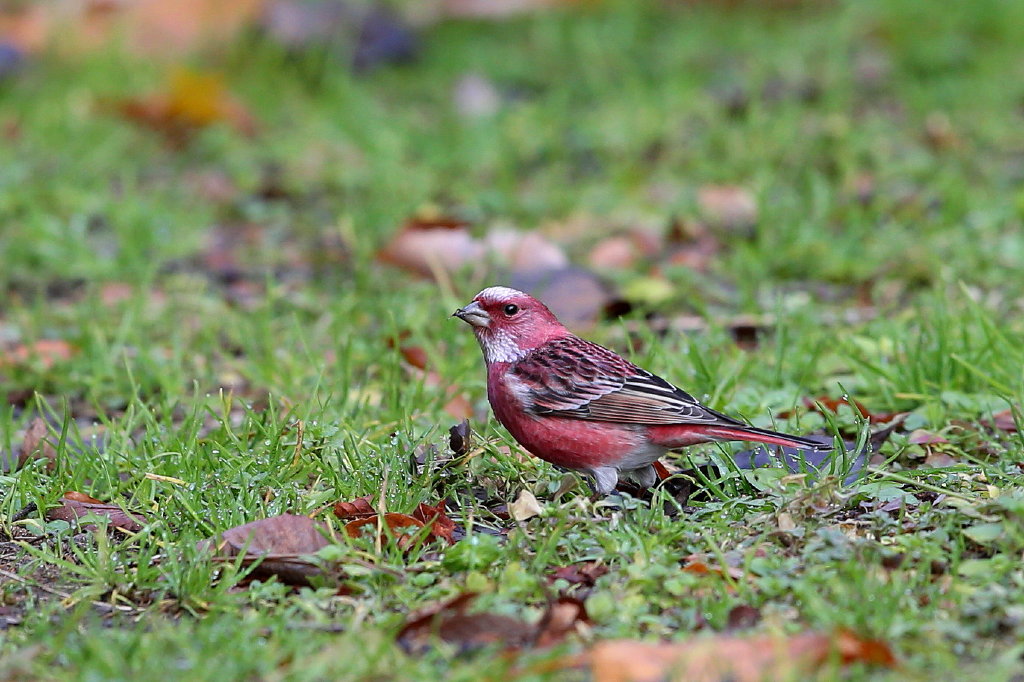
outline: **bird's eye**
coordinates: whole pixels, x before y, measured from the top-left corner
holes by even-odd
[[[519,310],[518,306],[514,304],[508,304],[504,306],[503,311],[507,316],[512,316],[516,314]]]

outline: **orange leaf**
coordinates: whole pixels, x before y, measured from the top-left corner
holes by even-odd
[[[447,500],[441,500],[437,506],[433,507],[424,503],[420,503],[412,516],[430,528],[430,532],[433,537],[445,540],[449,544],[454,544],[455,540],[453,534],[457,525],[446,515],[446,508]]]
[[[408,535],[398,532],[405,528],[419,529],[425,526],[423,522],[409,515],[389,512],[382,515],[376,515],[365,518],[355,519],[345,524],[345,532],[351,537],[358,537],[363,533],[363,529],[368,526],[374,527],[381,526],[381,543],[385,536],[384,526],[388,529],[392,535],[396,536],[399,548],[406,549],[411,541]]]
[[[173,72],[165,91],[154,93],[144,97],[125,100],[115,105],[118,112],[127,119],[162,134],[170,146],[179,147],[187,143],[198,130],[217,123],[227,123],[239,133],[248,136],[255,136],[257,127],[254,119],[245,107],[227,92],[222,77],[218,74],[182,69]]]

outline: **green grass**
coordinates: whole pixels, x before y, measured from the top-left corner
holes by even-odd
[[[68,362],[0,366],[0,451],[15,452],[33,415],[47,414],[59,445],[55,469],[39,461],[0,476],[0,526],[19,540],[0,546],[0,567],[23,579],[0,578],[0,601],[21,621],[0,633],[0,672],[24,679],[477,679],[507,675],[517,662],[440,647],[424,656],[406,656],[393,639],[408,613],[470,589],[482,592],[475,608],[535,620],[554,591],[581,589],[547,581],[553,567],[599,559],[611,569],[586,596],[593,638],[681,639],[727,628],[729,610],[742,603],[761,609],[755,632],[850,629],[889,642],[903,663],[900,672],[854,667],[853,677],[1009,677],[1020,670],[1024,437],[980,425],[995,412],[1024,404],[1023,88],[1024,5],[994,0],[947,7],[905,2],[810,3],[799,9],[613,3],[492,23],[449,22],[426,29],[420,61],[355,78],[340,64],[320,73],[254,36],[194,64],[217,70],[262,123],[255,142],[216,126],[179,151],[105,111],[104,102],[161,88],[163,67],[116,55],[38,59],[19,77],[0,83],[0,122],[17,122],[18,136],[0,146],[0,341],[7,347],[60,338],[76,349]],[[853,486],[748,475],[729,468],[681,513],[663,496],[626,510],[591,500],[582,488],[555,499],[561,475],[543,462],[506,455],[511,439],[488,415],[481,358],[468,328],[446,316],[494,278],[493,270],[456,273],[444,288],[381,265],[374,255],[408,216],[428,205],[471,219],[479,232],[498,222],[553,232],[560,222],[583,221],[589,231],[564,243],[573,261],[584,264],[591,245],[618,228],[696,218],[698,188],[709,183],[739,184],[756,192],[761,213],[754,236],[730,235],[706,274],[666,265],[672,296],[651,311],[661,316],[705,314],[708,332],[656,335],[636,312],[633,358],[721,409],[796,432],[826,429],[826,419],[811,411],[780,419],[806,396],[851,394],[876,411],[910,411],[906,424],[882,448],[884,465]],[[294,590],[271,581],[237,589],[245,570],[210,561],[194,543],[233,526],[284,512],[304,514],[370,493],[383,494],[391,512],[450,497],[467,532],[511,527],[492,561],[473,566],[437,546],[411,552],[353,542],[369,566],[350,567],[344,596],[334,587]],[[13,525],[7,519],[30,503],[48,509],[70,489],[146,514],[146,530],[129,538],[78,531],[34,513]],[[461,465],[410,473],[409,458],[421,446],[447,450],[449,384],[472,399],[480,455]],[[210,230],[257,226],[257,241],[235,251],[246,290],[221,284],[201,259]],[[481,72],[511,98],[492,118],[464,122],[452,109],[451,87],[467,71]],[[737,349],[724,322],[739,313],[767,313],[780,319],[754,350]],[[524,487],[537,493],[545,513],[520,525],[494,517],[486,502],[514,500]],[[916,427],[944,435],[954,465],[935,469],[907,436]],[[682,561],[697,552],[745,569],[742,580],[684,572]],[[441,386],[408,371],[393,340],[423,347]],[[604,320],[587,336],[626,351],[623,324]],[[601,274],[627,291],[651,273],[640,266]],[[929,144],[926,126],[947,116],[957,142]],[[864,291],[871,291],[871,315],[839,323]],[[224,200],[196,189],[212,175],[234,188]],[[260,195],[269,168],[275,168],[285,200]],[[127,298],[104,302],[104,285],[128,284]],[[555,651],[526,655],[531,661],[584,648],[574,639]],[[873,198],[859,202],[852,187],[868,174]],[[696,449],[695,458],[727,461],[720,449]],[[856,432],[853,414],[841,409],[838,424]],[[779,514],[789,515],[796,528],[779,532]]]

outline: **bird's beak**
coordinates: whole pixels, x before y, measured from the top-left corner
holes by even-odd
[[[474,327],[488,327],[490,323],[490,318],[488,314],[480,305],[477,301],[473,301],[462,308],[457,309],[452,315],[461,319]]]

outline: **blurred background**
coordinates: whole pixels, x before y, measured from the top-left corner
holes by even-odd
[[[752,343],[778,313],[807,313],[819,323],[856,322],[903,309],[923,291],[949,292],[965,284],[1017,311],[1024,242],[1020,229],[1024,198],[1024,5],[997,0],[939,7],[927,1],[717,0],[626,2],[591,0],[431,0],[385,3],[350,0],[7,0],[0,16],[0,295],[23,312],[88,299],[103,309],[140,296],[144,308],[181,319],[206,318],[218,310],[325,310],[345,296],[383,297],[405,327],[418,328],[489,283],[502,282],[539,293],[579,331],[632,310],[659,328],[700,329],[715,318],[742,343]],[[2,328],[11,357],[68,356],[68,348],[35,344],[69,333],[29,312]],[[72,325],[77,348],[95,341],[80,325]]]

